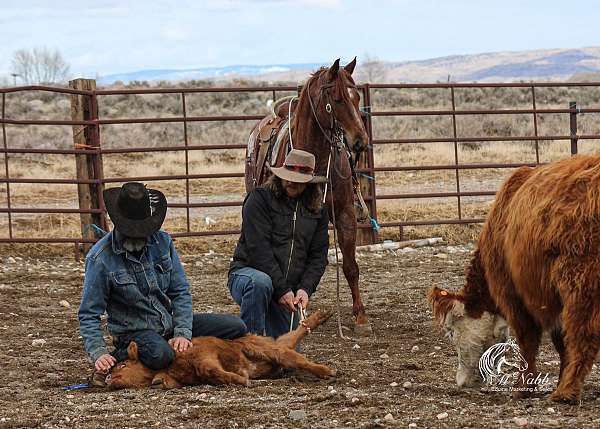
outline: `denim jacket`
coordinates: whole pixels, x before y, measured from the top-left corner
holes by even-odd
[[[113,232],[106,235],[93,246],[86,257],[83,293],[78,315],[85,349],[94,363],[101,355],[109,353],[102,334],[100,317],[106,311],[108,318],[108,330],[113,337],[136,331],[150,329],[166,337],[180,336],[191,340],[192,332],[192,302],[188,282],[171,237],[165,231],[158,231],[151,236],[139,260],[135,256],[123,249],[121,243],[113,238]]]

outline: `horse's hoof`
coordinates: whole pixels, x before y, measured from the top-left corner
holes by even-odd
[[[354,325],[354,335],[358,337],[368,337],[372,336],[373,332],[371,325],[368,321],[366,323],[358,324],[358,323]]]

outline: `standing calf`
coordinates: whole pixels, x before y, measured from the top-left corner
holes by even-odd
[[[534,377],[538,374],[535,362],[543,331],[549,331],[561,361],[558,387],[550,397],[555,401],[573,403],[579,400],[584,380],[591,368],[600,347],[600,156],[579,156],[535,168],[521,167],[502,185],[484,226],[473,258],[467,272],[466,285],[456,294],[435,287],[428,296],[438,323],[444,326],[456,343],[459,355],[458,384],[468,385],[476,380],[478,360],[487,346],[502,337],[504,318],[513,331],[527,366],[526,372]],[[516,387],[523,387],[524,377],[519,377]],[[518,397],[523,394],[516,389],[513,394]]]
[[[112,389],[149,387],[149,386],[166,389],[181,387],[185,385],[214,384],[236,384],[250,386],[250,379],[268,378],[276,375],[281,368],[295,368],[304,369],[323,379],[335,376],[335,371],[325,366],[312,362],[294,350],[307,333],[327,320],[331,315],[318,311],[303,321],[296,330],[276,339],[248,334],[235,340],[225,340],[214,337],[197,337],[192,339],[193,347],[182,353],[178,353],[173,363],[166,370],[154,371],[144,366],[138,359],[136,342],[131,342],[128,348],[128,359],[116,365],[107,380],[108,387]]]

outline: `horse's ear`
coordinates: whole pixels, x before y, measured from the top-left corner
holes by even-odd
[[[443,325],[447,315],[454,307],[457,301],[456,295],[452,293],[437,287],[435,287],[428,292],[428,301],[432,308],[434,320],[439,326]]]
[[[336,79],[338,74],[339,68],[340,59],[338,58],[329,69],[327,77],[328,77],[328,81],[332,81]]]
[[[345,71],[349,74],[352,75],[353,72],[355,68],[357,59],[356,56],[355,56],[353,60],[344,67]]]

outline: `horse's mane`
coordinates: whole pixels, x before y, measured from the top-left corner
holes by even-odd
[[[351,75],[341,66],[338,71],[337,76],[334,82],[335,92],[341,96],[344,101],[350,102],[349,95],[346,89],[347,84],[344,79],[347,79],[351,85],[356,85]],[[319,83],[325,73],[329,71],[329,67],[321,67],[313,73],[312,73],[306,83],[303,87],[300,96],[302,97],[309,86],[313,88],[313,84]]]

